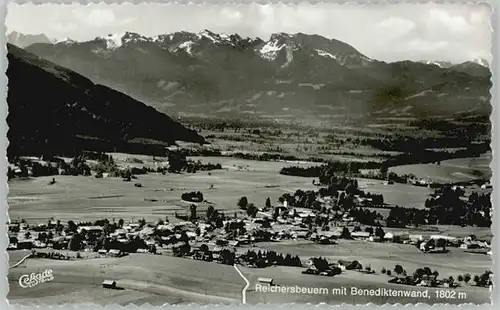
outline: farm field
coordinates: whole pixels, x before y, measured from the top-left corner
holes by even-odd
[[[320,245],[307,242],[267,243],[260,244],[256,251],[270,249],[283,253],[289,253],[300,256],[303,261],[311,257],[323,257],[334,263],[340,259],[347,260],[357,260],[364,266],[370,266],[377,273],[373,275],[363,274],[353,271],[348,271],[333,278],[300,274],[301,268],[285,267],[272,267],[264,270],[253,268],[245,268],[245,274],[255,281],[259,277],[272,277],[278,285],[291,286],[297,285],[305,287],[325,287],[330,289],[339,287],[376,288],[382,287],[403,290],[410,290],[421,289],[416,287],[391,284],[387,282],[390,278],[380,272],[383,267],[391,271],[396,264],[400,264],[411,275],[417,268],[428,267],[439,272],[440,276],[445,277],[452,276],[456,279],[459,274],[469,273],[473,275],[482,273],[486,270],[492,268],[491,256],[467,253],[460,249],[451,248],[449,253],[443,254],[425,254],[419,251],[415,246],[399,244],[341,240],[338,245]],[[373,302],[379,304],[388,302],[395,303],[440,302],[434,299],[428,300],[380,298],[373,300],[368,297],[338,296],[290,295],[255,292],[249,293],[249,299],[253,302],[307,302],[348,303]],[[465,291],[468,297],[466,302],[479,303],[489,302],[489,289],[464,285],[457,291]],[[250,288],[254,288],[256,283],[252,283]]]
[[[48,185],[52,177],[31,178],[27,180],[15,179],[9,182],[9,214],[11,219],[24,219],[29,223],[44,223],[52,216],[64,222],[71,220],[92,221],[105,218],[112,219],[136,220],[142,218],[151,221],[167,216],[174,221],[174,212],[187,215],[190,203],[181,200],[182,192],[201,191],[207,201],[228,214],[241,213],[236,204],[243,195],[258,206],[262,206],[268,196],[273,202],[286,192],[293,193],[298,189],[317,190],[310,178],[279,175],[281,167],[293,165],[318,165],[313,163],[291,162],[268,162],[221,157],[192,157],[205,163],[220,163],[224,169],[207,172],[172,174],[150,173],[138,176],[130,182],[125,182],[120,178],[99,178],[79,176],[56,176],[56,184]],[[61,304],[74,300],[107,304],[149,303],[153,305],[186,303],[194,301],[224,303],[241,302],[241,290],[245,283],[232,266],[158,255],[132,254],[119,259],[101,258],[72,261],[29,259],[19,266],[10,270],[8,278],[11,289],[8,300],[28,305],[32,301],[50,304]],[[279,285],[298,285],[308,287],[328,287],[355,286],[359,288],[375,288],[384,287],[405,290],[425,289],[387,283],[388,277],[379,273],[382,267],[392,270],[399,263],[411,274],[415,269],[427,266],[445,277],[468,273],[474,276],[492,268],[491,256],[468,253],[461,249],[453,248],[446,254],[424,254],[414,246],[400,244],[342,240],[336,245],[319,245],[306,241],[291,241],[259,243],[252,249],[259,250],[271,249],[286,254],[299,255],[304,263],[308,258],[321,256],[332,262],[342,259],[355,260],[377,271],[377,275],[367,275],[349,271],[333,278],[302,275],[300,268],[274,267],[259,269],[241,267],[242,271],[251,281],[248,302],[299,302],[357,303],[371,301],[375,303],[396,302],[440,302],[433,299],[428,300],[375,299],[371,297],[333,296],[313,296],[258,293],[252,290],[258,277],[273,277]],[[366,192],[383,194],[385,203],[409,207],[423,208],[425,200],[433,190],[406,184],[385,185],[381,180],[358,179],[360,189]],[[420,227],[404,231],[426,235],[440,233],[460,237],[473,233],[479,238],[491,238],[490,228],[447,226]],[[46,268],[53,268],[55,280],[49,284],[29,289],[20,288],[17,281],[22,274],[42,271]],[[113,157],[119,166],[136,165],[155,165],[152,157],[113,153]],[[468,292],[467,302],[482,303],[490,301],[488,289],[467,286],[459,289]],[[100,285],[105,278],[115,280],[125,290],[105,290]],[[25,251],[9,252],[11,265],[24,256]],[[204,213],[209,204],[199,203],[198,212]],[[390,210],[374,209],[385,216]],[[383,228],[387,231],[402,231],[398,229]],[[449,163],[445,163],[437,168],[448,167]],[[140,183],[143,187],[136,187],[133,183]],[[244,252],[248,248],[238,248]]]
[[[13,303],[29,304],[31,298],[39,303],[60,304],[73,300],[103,304],[150,303],[156,305],[167,303],[173,304],[190,302],[235,303],[241,301],[241,292],[244,282],[232,266],[222,265],[166,256],[133,254],[122,258],[107,258],[73,261],[59,261],[40,259],[28,259],[24,267],[11,268],[8,276],[10,288],[8,298]],[[17,282],[20,276],[32,272],[40,272],[50,267],[53,271],[54,280],[43,285],[30,288],[21,288]],[[102,288],[101,283],[107,279],[114,280],[125,290],[110,290]]]
[[[463,300],[457,299],[451,299],[445,300],[436,298],[436,291],[440,289],[400,285],[388,283],[389,277],[380,273],[372,275],[363,274],[353,271],[348,271],[340,275],[333,277],[329,277],[306,275],[301,274],[299,268],[289,267],[272,267],[265,269],[243,268],[242,272],[248,277],[251,283],[249,291],[247,293],[247,298],[249,303],[274,303],[278,304],[287,303],[323,303],[339,305],[344,303],[351,304],[362,304],[373,303],[379,305],[388,303],[393,304],[400,303],[405,304],[428,303],[426,304],[443,303],[449,303],[453,304],[462,303],[466,303],[481,304],[490,302],[490,291],[486,288],[480,288],[471,286],[461,287],[454,290],[457,292],[465,292],[467,297]],[[310,288],[327,288],[330,292],[334,288],[347,288],[348,292],[347,295],[330,294],[324,295],[294,294],[266,293],[256,291],[255,287],[258,277],[270,277],[274,279],[276,283],[281,286],[296,286]],[[352,287],[359,289],[375,289],[382,288],[405,291],[422,291],[429,290],[429,298],[393,297],[363,296],[354,296],[349,293]]]
[[[481,178],[491,178],[491,171],[490,164],[492,160],[492,152],[483,154],[479,157],[465,158],[459,158],[442,161],[440,165],[434,164],[424,164],[406,165],[391,167],[389,170],[397,174],[414,174],[416,177],[426,179],[437,182],[453,182],[466,181]]]
[[[321,245],[304,241],[295,241],[275,243],[261,243],[256,246],[260,249],[272,249],[278,252],[291,254],[300,256],[302,260],[306,260],[312,257],[324,257],[333,262],[343,259],[348,260],[357,260],[364,266],[370,266],[378,272],[383,266],[387,269],[393,269],[395,264],[400,264],[412,274],[415,269],[427,266],[434,270],[438,270],[440,275],[448,277],[451,276],[455,277],[459,274],[468,273],[472,274],[479,273],[479,274],[492,267],[492,261],[490,256],[486,255],[470,254],[459,248],[448,248],[450,253],[434,254],[423,253],[413,245],[389,243],[378,243],[365,241],[351,240],[338,240],[338,244],[334,245]]]
[[[315,189],[310,178],[305,178],[281,175],[277,172],[287,163],[228,159],[222,158],[224,170],[214,170],[210,172],[198,172],[194,174],[166,174],[152,173],[137,176],[137,180],[130,182],[123,182],[121,178],[107,178],[97,179],[93,177],[75,176],[57,176],[55,185],[48,184],[52,177],[42,177],[25,180],[12,180],[9,184],[9,193],[8,198],[10,219],[22,218],[31,223],[45,222],[52,216],[64,222],[70,220],[95,220],[105,218],[122,218],[126,220],[144,218],[153,221],[168,215],[171,219],[176,211],[181,214],[189,211],[189,203],[181,201],[181,193],[202,190],[205,199],[213,204],[215,208],[227,212],[239,212],[237,205],[238,199],[243,196],[247,196],[249,201],[257,205],[264,204],[266,198],[276,201],[283,193],[293,192],[297,189]],[[203,211],[208,206],[201,204],[198,210]],[[135,187],[133,183],[141,183],[142,187]],[[214,185],[211,190],[209,184]]]
[[[406,207],[420,208],[424,208],[425,199],[434,191],[425,187],[419,187],[408,184],[401,184],[397,183],[385,186],[384,181],[368,179],[357,178],[360,189],[364,190],[364,191],[376,194],[383,194],[384,199],[384,203]]]

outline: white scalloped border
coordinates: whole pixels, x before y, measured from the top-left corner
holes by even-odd
[[[63,4],[79,3],[84,5],[95,3],[118,4],[127,4],[160,3],[167,4],[172,3],[188,5],[192,4],[199,5],[246,5],[251,3],[266,4],[283,4],[290,5],[307,2],[313,4],[323,3],[334,4],[350,4],[369,5],[410,3],[415,4],[435,3],[442,4],[485,4],[489,6],[491,14],[490,21],[492,32],[492,50],[493,59],[491,66],[493,74],[491,79],[493,86],[490,91],[491,95],[492,111],[490,118],[492,125],[492,132],[491,145],[493,157],[490,167],[493,173],[492,179],[493,189],[493,211],[495,208],[496,202],[500,202],[499,191],[496,184],[500,184],[499,175],[495,173],[499,163],[494,156],[500,145],[496,141],[499,137],[499,128],[495,121],[500,122],[500,115],[496,106],[500,98],[499,83],[499,64],[496,55],[500,54],[498,43],[500,37],[498,33],[500,28],[499,0],[484,0],[472,1],[464,0],[434,1],[408,0],[404,1],[392,0],[381,1],[367,0],[343,1],[337,0],[320,1],[316,0],[304,1],[279,1],[275,0],[265,1],[245,1],[210,0],[202,1],[197,0],[165,1],[77,1],[65,0],[53,1],[34,0],[30,1],[24,0],[8,1],[19,5],[28,3],[42,5],[47,3],[56,4]],[[9,266],[8,262],[7,243],[8,237],[6,225],[0,225],[0,234],[4,236],[0,241],[0,245],[4,250],[4,262],[0,267],[5,276],[1,284],[1,290],[5,298],[0,305],[2,309],[12,308],[19,309],[65,309],[70,308],[86,310],[117,309],[156,309],[160,307],[174,307],[179,310],[188,309],[209,309],[213,308],[224,309],[274,309],[278,308],[295,309],[301,309],[313,307],[317,309],[336,308],[356,309],[362,307],[366,309],[390,307],[396,309],[404,307],[417,307],[417,309],[452,309],[460,306],[462,310],[471,309],[497,309],[500,295],[500,288],[495,285],[491,291],[491,303],[479,305],[469,304],[452,305],[443,303],[428,305],[420,303],[403,305],[398,304],[375,305],[370,303],[361,305],[344,304],[340,305],[328,305],[323,303],[315,304],[310,303],[302,304],[249,304],[234,306],[212,304],[202,305],[194,303],[187,305],[172,305],[154,306],[147,304],[137,306],[133,303],[123,306],[115,304],[103,307],[95,304],[70,304],[60,305],[35,304],[28,306],[10,305],[7,299],[8,287],[8,282],[7,278]],[[1,124],[4,134],[0,136],[4,147],[1,151],[1,165],[3,173],[0,173],[1,191],[3,198],[2,202],[5,212],[0,213],[2,222],[7,224],[8,216],[8,208],[7,201],[8,187],[6,174],[7,168],[6,152],[8,141],[6,136],[8,129],[6,118],[8,114],[8,108],[6,101],[8,79],[5,74],[0,77],[0,83],[5,101],[1,107],[0,112],[3,116]],[[1,64],[5,72],[7,68],[6,45],[6,26],[2,22],[0,29],[3,34],[1,38],[3,46],[1,59]],[[496,251],[499,247],[498,239],[494,237],[492,242],[494,246],[492,258],[493,262],[494,275],[500,274],[499,265],[496,259]],[[497,213],[493,212],[492,231],[495,237],[499,230]],[[6,10],[6,0],[2,0],[0,7],[0,14],[5,22]]]

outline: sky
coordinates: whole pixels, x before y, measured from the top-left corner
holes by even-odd
[[[264,5],[252,3],[243,5],[231,4],[192,4],[188,5],[148,3],[138,4],[92,4],[88,5],[74,4],[69,5],[47,4],[40,5],[28,4],[21,5],[10,3],[7,8],[6,24],[8,32],[15,31],[27,34],[46,34],[49,38],[60,39],[69,38],[79,41],[91,40],[98,36],[129,31],[151,36],[179,31],[197,32],[207,29],[217,33],[237,33],[242,36],[257,37],[267,40],[271,34],[279,32],[317,34],[346,42],[367,56],[381,61],[418,60],[437,60],[461,62],[481,57],[492,63],[491,44],[490,8],[483,4],[410,4],[406,3],[381,5],[331,4],[304,4],[294,5],[272,4]]]

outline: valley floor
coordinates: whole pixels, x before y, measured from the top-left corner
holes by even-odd
[[[268,196],[273,202],[284,193],[318,188],[311,184],[313,179],[280,175],[279,170],[291,163],[279,162],[265,162],[214,157],[216,158],[197,158],[206,162],[221,163],[223,170],[190,174],[151,174],[141,175],[131,182],[124,182],[119,178],[101,178],[74,176],[57,176],[55,185],[47,185],[53,177],[42,177],[25,180],[12,180],[9,184],[9,214],[11,219],[25,219],[29,224],[44,223],[52,216],[64,222],[71,220],[93,221],[101,218],[132,220],[143,218],[150,222],[167,216],[174,221],[174,212],[188,214],[190,205],[179,198],[183,192],[202,191],[206,200],[227,214],[240,213],[237,203],[240,197],[247,196],[249,201],[262,206]],[[245,283],[233,267],[162,255],[132,254],[122,258],[105,258],[70,261],[59,261],[40,259],[29,259],[19,266],[10,270],[8,275],[10,290],[8,297],[12,304],[46,303],[59,304],[78,301],[105,304],[149,303],[155,305],[193,302],[239,303]],[[438,300],[433,289],[429,300],[343,296],[294,295],[255,292],[257,277],[272,277],[279,286],[292,285],[333,288],[340,287],[376,288],[383,287],[404,290],[421,290],[428,289],[387,283],[388,277],[380,273],[381,268],[392,269],[399,263],[409,272],[427,266],[446,277],[469,273],[474,276],[492,268],[490,255],[470,254],[459,248],[451,248],[447,254],[423,254],[413,245],[340,240],[338,245],[319,245],[308,242],[291,241],[258,243],[254,249],[270,249],[299,256],[304,261],[313,256],[322,256],[333,262],[340,259],[357,260],[377,271],[376,275],[366,275],[351,270],[332,278],[300,274],[302,268],[286,267],[271,267],[263,269],[239,267],[250,282],[247,298],[249,303],[273,302],[281,303],[290,302],[365,303],[369,301],[375,303],[416,302],[485,303],[490,302],[490,291],[485,288],[466,286],[456,289],[467,293],[467,300]],[[359,179],[360,188],[375,193],[383,193],[388,203],[421,207],[429,193],[428,189],[404,184],[384,185],[379,181]],[[489,228],[437,226],[413,229],[426,236],[438,232],[458,236],[474,233],[480,238],[492,236]],[[42,271],[46,268],[54,269],[54,281],[25,290],[18,285],[20,275]],[[107,279],[116,280],[125,290],[106,290],[100,284]],[[9,253],[12,265],[25,255],[26,251],[13,251]],[[197,212],[205,212],[207,204],[200,204]],[[314,165],[314,163],[298,163],[293,165]],[[141,183],[143,187],[135,187],[133,183]]]

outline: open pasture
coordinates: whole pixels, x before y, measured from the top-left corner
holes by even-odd
[[[57,176],[55,185],[49,185],[50,177],[42,177],[25,180],[12,180],[9,184],[10,191],[8,197],[10,219],[22,218],[31,223],[46,222],[50,216],[64,221],[73,220],[93,220],[105,218],[123,218],[124,220],[144,218],[149,221],[168,216],[172,219],[174,212],[186,215],[189,211],[189,203],[180,200],[183,192],[202,191],[205,199],[217,209],[226,212],[238,212],[237,203],[240,197],[244,196],[257,205],[263,205],[268,196],[274,202],[284,193],[315,188],[310,178],[305,178],[279,175],[278,170],[289,164],[278,162],[264,162],[221,158],[223,165],[226,169],[207,172],[202,171],[192,174],[166,174],[152,173],[141,175],[131,182],[125,182],[118,178],[98,178],[79,176]],[[204,203],[199,205],[198,212],[203,212],[208,205]],[[133,183],[141,183],[142,187],[135,187]],[[216,158],[207,160],[213,163]]]
[[[428,304],[441,303],[466,303],[481,304],[490,302],[490,293],[488,289],[471,286],[465,286],[455,289],[456,293],[463,292],[467,295],[465,299],[438,299],[435,294],[440,288],[433,288],[410,286],[388,283],[389,277],[381,273],[369,275],[353,271],[348,271],[333,277],[314,276],[301,274],[301,268],[285,267],[280,266],[263,269],[247,268],[242,269],[244,273],[250,280],[251,284],[247,295],[248,303],[275,303],[279,304],[286,303],[310,303],[314,304],[323,303],[339,305],[344,303],[351,304],[362,304],[373,303],[378,305],[399,303],[406,304],[424,303]],[[258,277],[272,277],[279,286],[314,288],[326,288],[330,294],[319,295],[305,294],[268,293],[258,292],[255,288]],[[382,288],[400,291],[424,291],[429,290],[429,298],[415,297],[360,296],[352,295],[350,291],[352,287],[359,289],[375,289]],[[331,294],[334,289],[347,288],[347,294]]]
[[[330,262],[335,262],[340,259],[351,260],[357,260],[364,266],[371,266],[371,268],[378,272],[384,267],[392,270],[396,264],[402,265],[411,274],[415,269],[427,266],[434,270],[438,270],[440,275],[448,277],[452,275],[455,279],[458,274],[470,273],[471,275],[483,273],[486,270],[492,268],[491,256],[467,253],[463,249],[455,248],[449,248],[449,253],[431,254],[422,252],[413,245],[406,244],[386,243],[379,243],[366,241],[352,240],[339,240],[337,245],[321,245],[310,242],[266,243],[262,243],[258,245],[259,249],[272,249],[278,252],[299,255],[303,261],[313,257],[321,256],[327,258]]]
[[[365,179],[359,178],[358,183],[361,190],[375,194],[382,194],[384,198],[384,203],[392,205],[397,205],[403,207],[424,208],[425,200],[433,191],[425,187],[419,187],[408,184],[401,184],[397,183],[385,186],[384,181],[379,180]]]
[[[273,267],[265,269],[245,268],[245,274],[253,281],[251,288],[255,287],[257,277],[272,277],[277,284],[293,286],[337,288],[342,287],[353,287],[375,289],[380,287],[404,290],[414,290],[422,288],[386,283],[390,278],[380,272],[382,268],[393,271],[395,264],[401,264],[410,276],[417,268],[428,267],[439,272],[439,278],[452,276],[456,279],[458,275],[468,273],[474,276],[492,268],[491,256],[466,253],[463,249],[451,248],[449,253],[439,254],[428,254],[420,252],[415,246],[389,243],[376,243],[364,241],[340,240],[337,245],[321,245],[302,241],[282,243],[263,243],[254,251],[270,249],[283,253],[289,253],[300,256],[303,262],[312,257],[323,257],[334,263],[340,259],[349,260],[358,260],[364,267],[369,266],[376,271],[375,275],[362,274],[354,271],[348,271],[333,278],[300,274],[301,268],[285,267]],[[325,302],[334,304],[360,302],[364,300],[380,304],[387,302],[393,303],[400,302],[406,303],[429,302],[439,302],[435,300],[402,299],[392,298],[388,299],[346,296],[267,294],[251,291],[249,299],[253,302]],[[476,303],[484,303],[489,301],[489,289],[465,285],[457,290],[467,292],[467,302]]]
[[[157,305],[168,303],[202,302],[223,303],[232,303],[240,301],[241,289],[244,283],[232,266],[223,265],[157,255],[132,254],[122,258],[108,258],[72,261],[58,261],[42,259],[29,259],[25,268],[15,268],[11,269],[8,276],[10,287],[8,299],[14,303],[18,301],[23,304],[29,303],[30,299],[37,300],[37,303],[60,304],[73,300],[103,304],[151,303]],[[21,275],[33,272],[41,272],[47,268],[53,269],[54,280],[32,288],[21,288],[17,281]],[[123,286],[124,290],[111,290],[102,288],[101,284],[105,279],[117,281],[118,288]]]
[[[429,164],[402,165],[402,166],[391,167],[389,170],[397,174],[414,174],[416,177],[426,179],[437,182],[456,182],[465,181],[482,178],[490,178],[492,173],[491,171],[490,164],[492,160],[492,152],[483,154],[479,157],[463,158],[459,158],[442,161],[440,165],[431,163]]]

